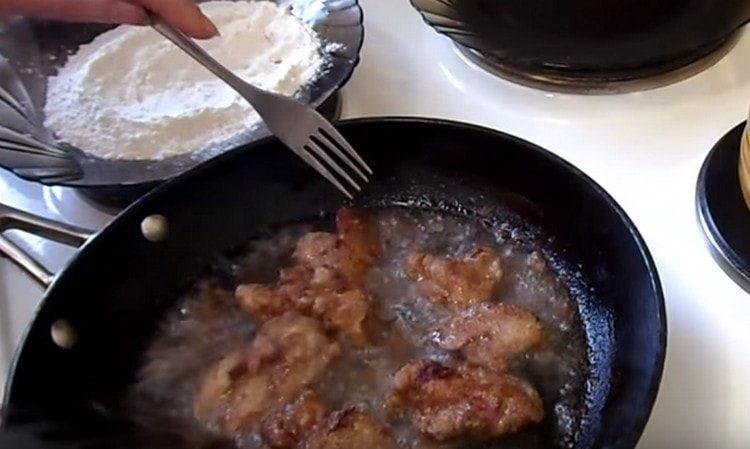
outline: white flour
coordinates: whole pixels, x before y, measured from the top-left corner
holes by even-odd
[[[49,79],[45,109],[45,124],[63,140],[99,157],[117,159],[157,159],[192,152],[225,140],[258,122],[259,116],[238,94],[164,38],[148,27],[121,26],[99,36],[70,57],[58,75]],[[210,54],[240,77],[261,88],[291,96],[316,77],[324,66],[320,40],[314,32],[285,9],[267,1],[240,2],[212,1],[201,4],[201,8],[216,24],[221,36],[199,43]]]

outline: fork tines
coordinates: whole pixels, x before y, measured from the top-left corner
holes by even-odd
[[[360,191],[361,187],[347,171],[346,167],[365,183],[369,181],[368,176],[373,174],[371,169],[344,138],[331,126],[329,127],[319,127],[316,133],[309,136],[308,142],[304,147],[305,160],[331,183],[344,193],[347,197],[353,198],[349,188]]]

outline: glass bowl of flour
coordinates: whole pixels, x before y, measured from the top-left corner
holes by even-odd
[[[149,27],[62,23],[19,19],[0,27],[0,165],[23,177],[48,184],[74,186],[100,197],[131,197],[216,155],[251,142],[269,134],[256,112],[234,91]],[[357,63],[363,39],[362,12],[356,0],[212,0],[200,2],[202,10],[216,23],[220,36],[198,43],[223,64],[244,79],[261,88],[297,98],[318,107],[348,80]]]

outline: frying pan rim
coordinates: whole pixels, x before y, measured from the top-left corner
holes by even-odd
[[[428,125],[492,136],[531,151],[570,172],[590,187],[616,214],[626,227],[629,234],[636,244],[640,257],[645,263],[652,291],[655,295],[659,325],[659,346],[656,353],[657,359],[654,375],[648,388],[647,411],[635,424],[630,435],[635,435],[632,447],[638,442],[652,413],[663,375],[668,334],[665,299],[656,265],[645,241],[633,222],[624,210],[607,191],[581,170],[558,155],[540,146],[526,140],[489,127],[440,118],[399,116],[384,116],[347,119],[336,122],[336,127],[354,127],[385,124]],[[251,151],[256,147],[264,146],[276,140],[272,135],[223,153],[161,184],[123,210],[108,224],[82,245],[65,265],[55,276],[53,281],[44,293],[43,298],[35,310],[32,318],[22,334],[9,367],[7,380],[4,390],[2,409],[7,408],[15,377],[16,368],[28,336],[48,298],[55,289],[58,282],[77,266],[83,254],[94,250],[99,241],[114,231],[122,221],[136,215],[139,209],[147,209],[149,205],[165,192],[184,183],[190,182],[195,176],[223,163],[225,159],[236,157],[240,151]],[[0,414],[0,429],[4,428],[6,419],[5,414]]]

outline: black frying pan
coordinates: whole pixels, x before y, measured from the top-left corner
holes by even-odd
[[[132,206],[86,244],[51,284],[15,360],[5,397],[5,431],[28,434],[57,443],[88,443],[137,447],[157,446],[176,447],[176,443],[134,431],[113,405],[131,383],[143,349],[178,293],[196,279],[218,254],[249,239],[259,227],[320,217],[321,212],[330,214],[341,206],[341,195],[274,139],[266,139],[208,162],[161,187]],[[649,416],[658,389],[665,352],[666,323],[663,298],[655,266],[636,228],[612,198],[582,172],[545,150],[508,135],[475,126],[425,119],[367,119],[341,123],[341,131],[373,168],[377,176],[356,202],[362,207],[394,206],[431,209],[475,217],[491,226],[506,224],[519,230],[506,237],[543,250],[570,287],[586,328],[590,368],[587,381],[584,417],[575,435],[575,447],[634,448]],[[140,231],[141,220],[152,214],[163,214],[170,224],[167,239],[157,243],[145,240]],[[75,330],[77,341],[69,350],[55,344],[49,330],[63,319]],[[7,227],[25,223],[25,217],[17,215],[14,220],[0,221]]]

